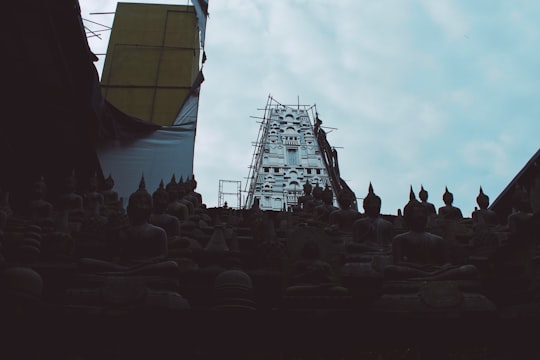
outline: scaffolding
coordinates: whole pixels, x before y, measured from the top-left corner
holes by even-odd
[[[235,209],[240,209],[242,204],[241,193],[242,192],[241,187],[241,181],[229,180],[219,180],[218,207],[224,207],[227,203],[227,207]],[[232,206],[231,202],[226,200],[232,197],[236,201],[236,205]],[[234,191],[229,191],[232,187]]]
[[[300,103],[292,105],[285,105],[279,102],[269,95],[264,109],[258,109],[264,111],[263,117],[251,117],[258,119],[260,123],[257,140],[253,145],[255,147],[249,169],[248,177],[246,179],[244,192],[247,194],[245,199],[244,208],[248,208],[254,203],[256,190],[256,186],[259,181],[258,177],[263,175],[260,174],[265,149],[268,145],[268,137],[270,129],[270,122],[272,115],[272,110],[288,108],[297,109],[292,111],[304,111],[309,121],[310,130],[315,134],[317,129],[314,128],[313,119],[318,119],[318,115],[316,109],[316,105],[301,105]],[[282,195],[283,206],[286,208],[297,204],[297,198],[303,193],[301,189],[284,192]]]

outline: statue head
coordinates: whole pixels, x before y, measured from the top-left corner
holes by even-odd
[[[423,187],[423,185],[421,185],[421,188],[419,192],[419,197],[422,202],[426,202],[428,198],[428,193]]]
[[[482,187],[480,187],[479,194],[476,199],[478,206],[479,204],[480,209],[487,209],[487,208],[489,205],[489,197],[485,194],[484,193]]]
[[[328,184],[327,183],[323,192],[322,196],[324,203],[328,205],[332,205],[333,203],[333,192],[330,188]]]
[[[312,189],[312,187],[308,180],[306,178],[306,182],[303,186],[303,190],[305,195],[311,195]]]
[[[193,173],[191,179],[188,180],[189,188],[190,191],[194,191],[197,187],[197,181],[195,180],[195,176]]]
[[[165,189],[169,196],[169,201],[174,201],[178,199],[178,186],[176,182],[175,175],[173,174],[171,179],[169,183],[166,185]]]
[[[183,178],[182,176],[177,184],[177,190],[178,198],[183,198],[187,193],[187,187],[183,180]]]
[[[127,209],[127,214],[131,222],[135,225],[142,224],[148,221],[148,219],[152,211],[152,198],[150,194],[146,191],[144,177],[142,175],[138,190],[132,194],[129,198]]]
[[[403,215],[404,219],[408,226],[412,231],[423,232],[425,228],[427,221],[428,216],[425,207],[416,198],[412,197],[409,201],[404,208]],[[412,187],[411,190],[412,193]]]
[[[109,175],[104,181],[104,190],[108,191],[113,189],[112,188],[114,187],[114,181],[111,174],[109,174]]]
[[[445,205],[449,206],[452,205],[453,201],[453,194],[450,192],[449,192],[447,187],[445,187],[445,192],[442,197],[445,204]]]
[[[152,195],[153,205],[154,211],[157,213],[163,213],[166,209],[169,203],[169,195],[165,189],[164,186],[163,180],[161,180],[161,181],[158,188]]]
[[[318,182],[317,181],[315,188],[313,190],[313,196],[317,199],[322,199],[322,197],[323,189],[320,187]]]
[[[363,207],[367,216],[374,218],[372,217],[377,217],[380,213],[381,204],[381,200],[380,197],[375,194],[371,182],[369,185],[368,192],[367,196],[364,198],[363,203]]]
[[[347,189],[342,189],[338,195],[338,200],[341,208],[344,209],[350,209],[355,199],[354,193]]]

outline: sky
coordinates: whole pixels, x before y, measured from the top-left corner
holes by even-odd
[[[422,185],[429,193],[429,200],[437,207],[443,206],[442,195],[447,187],[466,217],[474,210],[480,185],[492,202],[540,147],[540,2],[533,0],[496,1],[490,0],[343,0],[338,2],[327,0],[210,0],[205,45],[207,60],[203,68],[205,80],[201,88],[193,170],[198,182],[197,190],[209,208],[218,206],[219,180],[240,181],[244,190],[260,124],[253,117],[260,117],[269,95],[283,104],[315,105],[324,125],[337,129],[328,131],[328,141],[338,149],[341,175],[360,199],[367,194],[370,181],[382,201],[381,213],[394,214],[408,202],[410,185],[417,194]],[[91,12],[115,12],[116,0],[80,0],[82,19],[111,26],[114,14],[90,15]],[[103,31],[100,38],[89,38],[90,48],[99,55],[106,52],[109,31]],[[225,183],[224,192],[235,192],[234,183]],[[86,27],[95,30],[104,28],[85,20]],[[100,55],[96,66],[101,73],[104,56]],[[191,3],[184,0],[165,3],[186,5]],[[161,4],[165,1],[130,1]],[[227,197],[229,204],[236,205],[234,197]]]

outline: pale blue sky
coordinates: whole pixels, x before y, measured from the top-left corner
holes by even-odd
[[[251,116],[260,116],[269,94],[282,103],[295,104],[299,98],[302,104],[316,105],[324,125],[339,129],[328,134],[328,139],[338,150],[342,175],[360,198],[366,195],[370,180],[382,201],[382,211],[392,215],[407,202],[410,184],[417,193],[421,184],[429,191],[429,200],[440,208],[445,185],[454,193],[455,203],[468,217],[474,208],[479,186],[494,200],[539,147],[540,121],[540,1],[363,0],[334,1],[326,0],[210,0],[206,37],[207,61],[203,69],[206,81],[202,84],[194,164],[199,191],[209,207],[217,206],[219,180],[239,180],[244,188],[259,125]],[[110,25],[114,15],[89,15],[90,12],[115,11],[116,0],[80,0],[83,18]],[[102,39],[90,38],[90,47],[97,53],[105,53],[107,45],[107,32]],[[102,60],[95,64],[101,72]],[[172,4],[190,4],[184,0]],[[100,26],[86,24],[94,30]]]

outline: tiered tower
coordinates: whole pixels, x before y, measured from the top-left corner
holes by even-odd
[[[303,185],[308,181],[314,188],[317,184],[324,188],[327,184],[334,190],[325,161],[325,156],[317,141],[318,119],[315,105],[284,105],[269,96],[264,112],[250,169],[245,207],[250,208],[257,199],[262,210],[283,210],[297,204],[297,198],[303,194]]]

